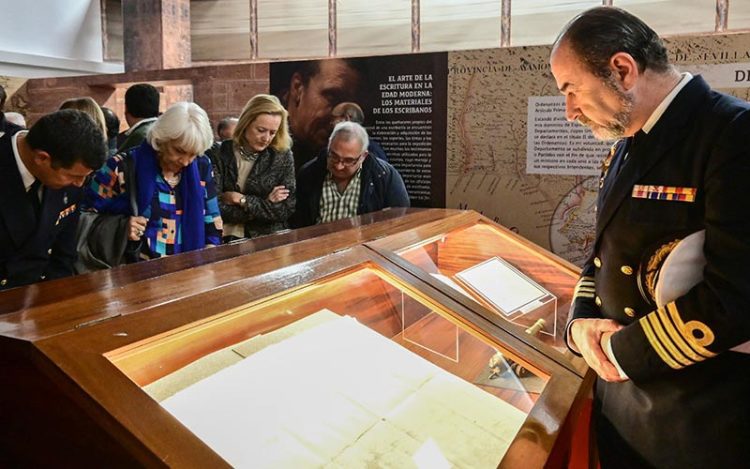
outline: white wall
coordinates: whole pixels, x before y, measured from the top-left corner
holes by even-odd
[[[123,71],[122,63],[105,63],[102,59],[103,54],[100,0],[0,0],[0,75],[34,78],[43,77],[81,75],[100,73],[118,73]]]

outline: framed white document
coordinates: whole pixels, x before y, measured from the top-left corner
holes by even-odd
[[[524,314],[537,308],[554,299],[553,295],[517,269],[499,257],[493,257],[481,263],[464,270],[456,274],[457,278],[506,316],[512,316],[518,314]]]

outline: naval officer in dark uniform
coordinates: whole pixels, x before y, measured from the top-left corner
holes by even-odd
[[[598,200],[595,246],[576,288],[566,335],[570,349],[582,355],[599,376],[595,388],[594,417],[602,467],[724,468],[750,464],[750,246],[750,104],[711,90],[702,77],[678,72],[668,61],[666,50],[654,31],[633,15],[613,7],[599,7],[584,12],[567,24],[554,44],[550,61],[557,86],[566,98],[566,117],[586,125],[600,139],[619,139],[605,161]]]
[[[28,131],[20,130],[4,133],[0,138],[0,290],[45,280],[72,275],[76,251],[75,235],[78,217],[77,205],[82,194],[81,187],[89,174],[105,162],[107,154],[106,142],[100,128],[90,117],[78,110],[63,110],[42,117]]]

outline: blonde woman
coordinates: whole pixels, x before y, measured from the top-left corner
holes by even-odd
[[[59,109],[74,109],[82,111],[91,117],[97,124],[105,136],[107,135],[107,128],[104,114],[97,102],[92,97],[78,97],[65,100],[61,105]]]
[[[245,237],[255,237],[287,228],[287,222],[295,207],[295,185],[294,160],[291,150],[291,138],[288,131],[287,112],[275,96],[264,94],[259,94],[250,99],[243,109],[231,140],[226,140],[216,149],[212,159],[216,164],[219,204],[224,225],[225,242]]]

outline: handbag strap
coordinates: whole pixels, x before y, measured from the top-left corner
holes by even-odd
[[[139,212],[137,202],[137,189],[135,169],[135,163],[129,151],[123,154],[123,159],[122,163],[125,181],[124,180],[129,196],[129,200],[133,216],[138,216]]]

